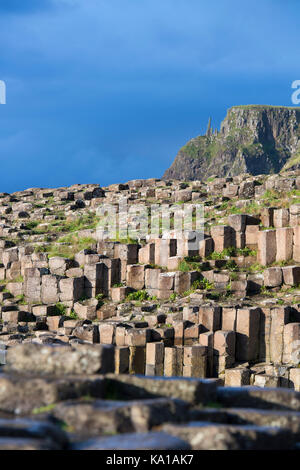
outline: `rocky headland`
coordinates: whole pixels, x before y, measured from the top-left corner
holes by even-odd
[[[206,134],[192,139],[180,149],[172,165],[165,173],[163,179],[197,180],[213,176],[223,177],[234,176],[244,173],[249,173],[253,175],[278,173],[282,170],[295,169],[299,168],[300,160],[300,112],[299,108],[253,105],[246,106],[235,106],[229,109],[225,118],[221,124],[220,130],[212,129],[210,119]]]

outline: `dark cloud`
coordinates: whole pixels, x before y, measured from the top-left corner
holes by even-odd
[[[0,159],[2,175],[0,190],[11,192],[28,187],[54,187],[81,182],[98,182],[103,186],[136,178],[159,177],[172,162],[178,150],[191,138],[205,131],[209,115],[215,128],[225,116],[227,108],[233,105],[255,103],[260,104],[291,105],[291,82],[300,78],[300,66],[297,60],[300,35],[297,19],[300,13],[300,1],[252,0],[251,4],[237,0],[202,2],[198,0],[60,0],[0,0],[0,78],[7,84],[7,104],[0,107]]]

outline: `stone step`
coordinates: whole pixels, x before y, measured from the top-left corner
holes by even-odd
[[[188,412],[188,405],[183,401],[166,398],[150,399],[130,401],[93,400],[87,400],[77,401],[68,401],[56,405],[52,412],[54,416],[65,423],[75,432],[87,437],[96,436],[103,434],[110,434],[130,432],[143,432],[148,431],[154,427],[161,425],[165,422],[183,422]]]
[[[201,421],[228,424],[234,424],[243,425],[250,424],[258,426],[278,427],[287,429],[293,433],[300,440],[300,412],[276,410],[268,410],[245,408],[220,408],[207,408],[205,409],[192,409],[190,412],[190,417],[191,421]]]
[[[193,450],[285,450],[294,449],[296,443],[295,436],[288,430],[275,427],[262,427],[250,425],[241,426],[201,422],[196,422],[180,425],[166,424],[161,428],[165,432],[188,442]]]
[[[26,374],[39,374],[43,376],[52,375],[58,376],[61,375],[79,375],[84,373],[88,374],[112,372],[114,369],[114,347],[109,345],[87,345],[89,344],[66,346],[45,346],[31,343],[19,345],[7,350],[6,365],[5,367],[6,371]]]
[[[32,451],[36,450],[40,451],[49,450],[61,450],[55,445],[50,445],[43,440],[28,438],[22,438],[0,437],[0,450],[11,451],[23,451],[28,450]]]
[[[164,432],[150,432],[148,433],[141,433],[137,434],[133,433],[123,434],[118,436],[104,437],[97,438],[73,444],[71,448],[73,450],[190,450],[190,445],[182,439],[170,435]]]
[[[12,420],[4,419],[0,419],[0,450],[61,450],[68,449],[69,445],[69,441],[67,435],[60,427],[48,422],[39,422],[28,419],[18,419]]]
[[[220,387],[217,391],[217,401],[225,407],[266,409],[291,410],[300,411],[300,392],[296,392],[292,390],[280,388],[262,388],[251,386],[246,386],[242,387]]]
[[[104,379],[100,376],[80,376],[56,378],[27,376],[0,373],[0,411],[19,414],[40,413],[49,409],[56,403],[62,400],[74,399],[86,396],[92,396],[96,398],[105,397]]]
[[[214,401],[216,397],[217,388],[220,383],[220,379],[204,379],[177,377],[149,377],[134,375],[127,375],[123,374],[117,375],[108,373],[105,377],[109,388],[123,398],[137,398],[170,397],[180,399],[192,404],[204,404],[210,401]]]

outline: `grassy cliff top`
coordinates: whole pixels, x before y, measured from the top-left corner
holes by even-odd
[[[254,105],[235,105],[228,109],[230,110],[238,108],[243,109],[286,109],[295,110],[300,112],[300,106],[288,107],[289,106],[262,105],[252,104]]]

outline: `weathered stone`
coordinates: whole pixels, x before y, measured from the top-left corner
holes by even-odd
[[[300,411],[300,393],[287,389],[281,389],[263,388],[248,386],[244,387],[219,387],[217,391],[217,399],[223,406],[233,408],[256,408],[263,409],[288,410]]]
[[[276,308],[271,311],[271,318],[270,341],[270,358],[272,362],[277,363],[282,362],[283,350],[283,341],[284,325],[288,323],[289,317],[289,312],[288,308],[282,307],[284,308]]]
[[[105,393],[104,382],[103,378],[95,375],[85,376],[67,376],[55,378],[23,375],[19,374],[2,374],[0,377],[0,408],[2,412],[21,414],[27,414],[44,407],[54,405],[58,402],[63,400],[79,398],[87,395],[100,398],[104,397]]]
[[[250,370],[248,369],[240,368],[237,368],[233,369],[226,369],[225,372],[225,385],[227,386],[234,387],[238,387],[248,385],[250,385]]]
[[[181,347],[167,347],[166,349],[165,347],[164,364],[164,374],[166,377],[181,376],[182,376],[183,370],[183,348]]]
[[[114,344],[115,340],[115,335],[116,325],[113,323],[100,323],[98,327],[100,336],[100,343],[103,344]]]
[[[236,335],[236,359],[242,361],[246,361],[253,360],[257,359],[259,352],[259,336],[260,314],[260,308],[249,308],[247,309],[238,309],[237,312]]]
[[[196,377],[205,378],[207,370],[207,347],[199,345],[195,345],[190,347],[184,347],[183,362],[183,376],[190,377]]]
[[[81,325],[77,325],[74,329],[73,328],[72,335],[81,340],[85,342],[94,343],[99,343],[99,330],[97,326],[92,324],[85,324]]]
[[[76,302],[83,297],[84,289],[84,278],[82,277],[71,277],[73,278],[61,279],[59,283],[60,293],[60,300],[61,302],[72,301]]]
[[[114,375],[110,374],[106,376],[112,388],[118,391],[123,397],[132,398],[169,397],[178,398],[190,403],[207,403],[215,400],[218,380],[214,379],[183,378],[175,377],[141,377],[125,375]]]
[[[223,307],[222,310],[222,330],[229,330],[236,331],[236,323],[237,311],[236,307]]]
[[[293,256],[293,228],[278,228],[276,231],[276,261],[284,261],[291,260]]]
[[[235,231],[236,232],[245,232],[246,227],[247,215],[239,214],[228,215],[228,223]]]
[[[145,346],[148,341],[149,343],[151,334],[150,330],[143,328],[133,328],[135,329],[131,329],[125,330],[125,341],[126,345],[131,346]]]
[[[114,370],[114,350],[113,346],[103,345],[78,345],[70,347],[68,346],[43,346],[28,343],[9,348],[7,352],[7,362],[5,368],[6,371],[22,373],[27,373],[45,375],[61,375],[80,374],[84,373],[89,374],[110,372]]]
[[[296,368],[291,368],[290,371],[289,377],[290,381],[290,385],[295,391],[300,392],[300,368],[298,367]]]
[[[99,400],[82,403],[74,401],[65,402],[56,406],[54,410],[54,415],[85,437],[108,433],[140,432],[144,432],[167,421],[172,422],[178,422],[183,421],[188,407],[184,402],[177,400],[173,400],[166,398],[158,398],[135,401],[121,401]]]
[[[300,323],[289,323],[284,326],[283,339],[283,353],[282,362],[291,364],[296,365],[300,364]]]
[[[278,228],[281,227],[287,227],[289,224],[289,210],[287,209],[282,208],[280,209],[275,209],[274,212],[274,227]]]
[[[284,284],[291,286],[292,286],[296,285],[300,283],[300,266],[286,266],[282,268],[283,278]]]
[[[155,244],[153,243],[149,243],[143,247],[139,249],[138,256],[138,260],[140,264],[155,264]]]
[[[210,306],[200,306],[199,311],[199,317],[198,321],[206,331],[215,331],[221,328],[221,309],[220,307]]]
[[[25,275],[24,292],[26,296],[30,302],[41,302],[41,291],[42,275],[48,273],[48,270],[35,268],[26,268],[25,271]]]
[[[212,227],[211,228],[211,237],[213,238],[214,244],[214,251],[218,252],[222,252],[225,248],[229,248],[230,247],[235,246],[235,239],[234,232],[233,228],[228,226],[217,225]]]
[[[85,276],[84,285],[86,294],[90,297],[94,297],[97,295],[108,291],[108,270],[107,266],[103,263],[97,263],[93,265],[84,265],[84,278]]]
[[[59,296],[58,279],[57,277],[50,274],[51,275],[46,275],[42,276],[41,298],[42,302],[45,304],[54,304],[58,302],[59,300]]]
[[[128,265],[132,265],[138,263],[138,250],[139,246],[136,244],[117,244],[115,247],[115,257],[125,261]]]
[[[258,261],[262,266],[267,266],[273,263],[276,259],[276,230],[266,230],[258,232]]]
[[[132,288],[137,290],[141,290],[144,289],[145,285],[145,267],[140,265],[128,265],[127,268],[127,285]]]
[[[16,420],[0,419],[0,450],[65,450],[69,448],[69,441],[67,435],[60,427],[48,422],[39,422],[28,419],[18,419]]]
[[[196,423],[189,425],[173,425],[167,424],[162,427],[164,431],[189,442],[193,450],[237,450],[246,449],[250,450],[275,449],[292,449],[294,444],[291,433],[285,429],[269,428],[262,428],[251,426],[247,427],[235,425],[228,425],[212,423]]]
[[[53,257],[49,259],[49,267],[51,274],[62,276],[64,276],[67,270],[71,268],[74,264],[73,261],[66,258],[57,257]]]
[[[258,238],[259,230],[259,226],[255,225],[248,225],[246,226],[245,237],[245,246],[249,247],[251,249],[257,249],[258,245]]]
[[[279,267],[273,267],[265,270],[263,274],[264,274],[264,285],[267,287],[280,287],[283,281],[282,269]]]
[[[96,438],[77,444],[73,444],[73,450],[186,450],[190,449],[190,445],[181,439],[169,435],[163,432],[151,432],[147,433],[141,433],[123,434],[119,436]]]
[[[118,374],[124,374],[129,373],[129,358],[130,352],[128,347],[119,346],[121,347],[115,347],[115,372]]]
[[[98,302],[96,299],[88,299],[81,302],[76,302],[74,305],[74,310],[80,319],[86,319],[91,320],[95,319],[97,314],[96,313]]]
[[[145,373],[146,359],[146,347],[144,346],[129,346],[129,373],[132,374],[139,374],[144,375]]]

